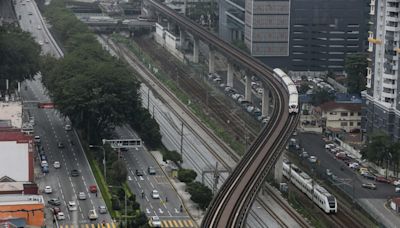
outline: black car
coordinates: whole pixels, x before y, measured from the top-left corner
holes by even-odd
[[[61,201],[60,200],[56,198],[53,198],[49,200],[48,203],[48,204],[52,205],[57,206],[61,205]]]
[[[75,169],[71,170],[71,175],[72,177],[76,177],[79,176],[79,171]]]
[[[142,170],[136,170],[135,174],[136,172],[136,176],[143,176],[144,175]]]
[[[64,148],[64,144],[62,142],[58,142],[58,148]]]

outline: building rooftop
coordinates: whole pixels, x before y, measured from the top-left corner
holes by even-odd
[[[15,128],[21,128],[22,124],[22,103],[20,102],[0,102],[0,121],[4,122],[5,121],[11,121],[11,126]]]
[[[344,109],[350,111],[357,112],[361,111],[361,103],[340,103],[333,101],[329,102],[327,102],[323,104],[320,105],[321,110],[324,111],[328,111],[336,109]]]
[[[23,191],[24,189],[24,184],[28,183],[30,182],[0,182],[0,194],[1,192],[18,191]]]
[[[32,141],[32,136],[27,135],[20,131],[20,129],[10,128],[5,128],[1,129],[0,127],[0,142],[3,141],[15,141],[18,143],[27,143],[30,141]]]
[[[32,195],[14,194],[7,194],[3,195],[0,195],[0,205],[9,205],[28,204],[45,204],[44,199],[42,195]]]

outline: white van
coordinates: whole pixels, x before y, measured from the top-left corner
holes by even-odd
[[[38,135],[34,137],[34,142],[39,143],[41,142],[40,135],[39,137]]]

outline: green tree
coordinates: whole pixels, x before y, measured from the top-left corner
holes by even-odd
[[[119,161],[115,161],[112,165],[111,173],[112,181],[116,184],[121,185],[126,181],[128,172],[125,164],[122,160],[117,160]]]
[[[363,53],[357,53],[353,54],[350,54],[346,56],[345,65],[345,71],[347,74],[347,84],[349,93],[359,93],[365,89],[366,79],[365,81],[366,76],[366,72],[368,64],[367,59],[367,55]]]
[[[207,208],[213,197],[211,189],[199,182],[192,182],[187,184],[187,190],[188,192],[191,196],[191,200],[199,205],[200,208],[204,210],[205,209]]]
[[[174,150],[175,151],[166,151],[163,155],[163,160],[165,161],[169,160],[175,162],[175,163],[182,162],[182,158],[181,154]]]
[[[5,24],[0,27],[0,79],[2,82],[6,79],[10,80],[11,83],[24,81],[23,80],[32,78],[39,70],[40,63],[39,59],[40,53],[40,47],[34,40],[32,36],[28,33],[23,31],[18,27],[11,25]]]
[[[365,147],[361,150],[361,153],[363,158],[375,163],[380,166],[385,165],[384,163],[386,159],[390,159],[389,157],[389,153],[395,148],[390,145],[392,144],[388,135],[381,133],[376,133],[370,137],[368,142]]]
[[[179,169],[178,172],[178,179],[182,182],[188,183],[192,182],[196,179],[197,175],[197,174],[194,170],[188,169]]]
[[[319,89],[312,95],[312,103],[314,106],[318,106],[323,103],[334,100],[334,95],[325,90]]]

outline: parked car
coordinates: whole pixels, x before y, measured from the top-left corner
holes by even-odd
[[[316,163],[317,161],[317,157],[315,156],[310,156],[308,159],[310,163]]]
[[[327,176],[331,176],[332,175],[332,171],[330,169],[326,169],[326,174]]]
[[[366,183],[362,184],[362,187],[365,188],[375,190],[377,189],[376,185],[372,183]]]
[[[393,182],[391,180],[384,178],[386,177],[380,176],[376,176],[375,180],[378,182],[390,184]]]
[[[61,148],[60,149],[65,147],[63,143],[62,142],[58,142],[57,146],[59,147],[57,148]]]
[[[365,172],[361,174],[364,178],[372,180],[375,180],[376,178],[374,175],[368,172]]]
[[[60,211],[61,213],[61,209],[58,207],[53,207],[52,210],[54,215],[57,215]]]

